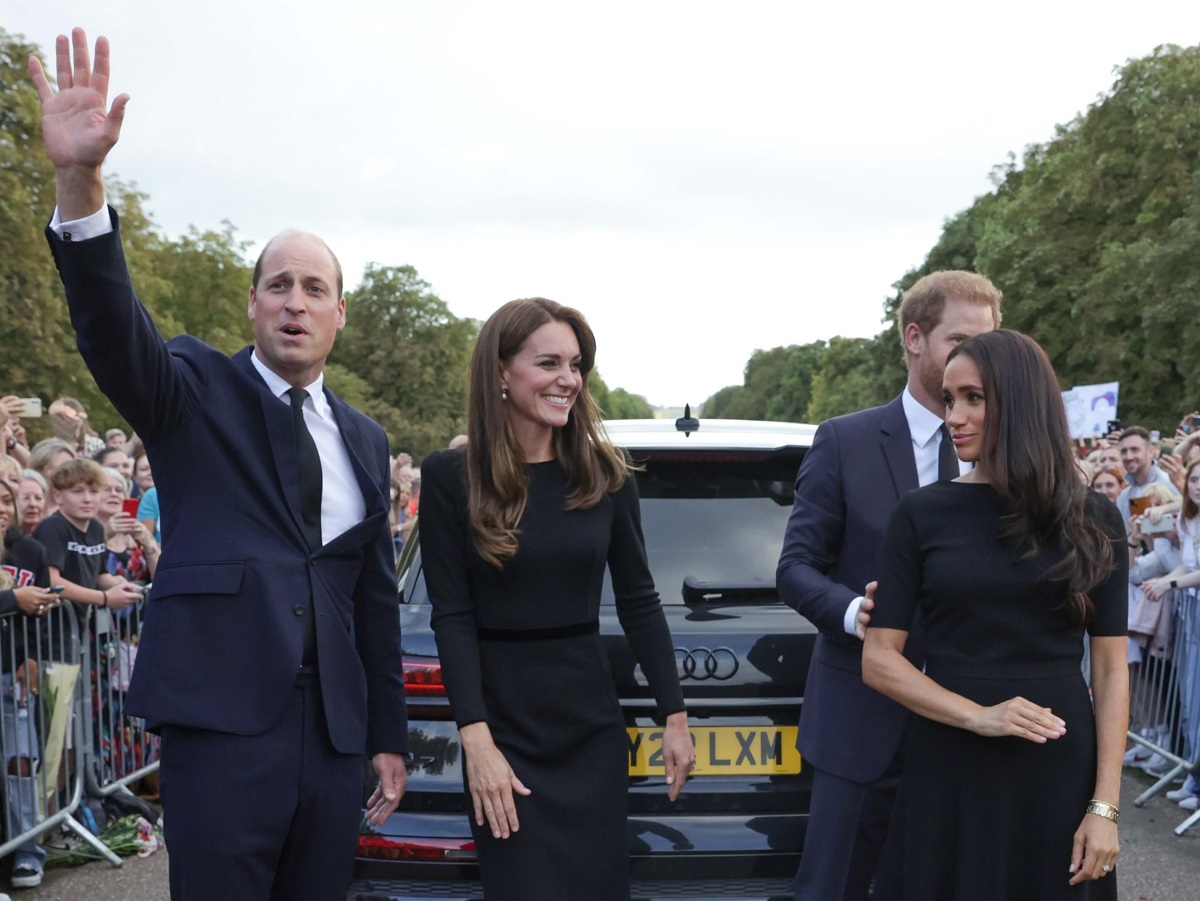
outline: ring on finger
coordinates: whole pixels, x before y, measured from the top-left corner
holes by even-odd
[[[1112,868],[1111,866],[1106,864],[1101,867],[1102,873],[1106,874],[1110,872]]]

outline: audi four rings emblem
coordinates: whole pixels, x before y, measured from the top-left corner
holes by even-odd
[[[692,679],[698,681],[711,679],[719,681],[731,679],[740,667],[736,654],[726,646],[713,649],[702,647],[686,649],[676,647],[674,651],[681,679]]]

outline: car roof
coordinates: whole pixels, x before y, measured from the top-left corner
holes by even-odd
[[[698,419],[699,427],[689,434],[677,430],[674,419],[631,419],[627,420],[607,420],[602,423],[610,441],[621,448],[647,450],[771,450],[793,447],[807,448],[811,445],[816,429],[816,425],[781,422],[717,419]]]

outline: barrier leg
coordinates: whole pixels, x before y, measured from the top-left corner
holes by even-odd
[[[73,832],[83,841],[110,863],[115,868],[123,867],[123,859],[110,849],[97,837],[70,815],[66,815],[62,821],[62,825]]]
[[[1134,800],[1134,805],[1140,808],[1152,797],[1172,783],[1177,777],[1185,773],[1188,768],[1186,764],[1177,764],[1141,795]]]
[[[1175,835],[1181,836],[1200,820],[1200,810],[1199,810],[1174,828]]]

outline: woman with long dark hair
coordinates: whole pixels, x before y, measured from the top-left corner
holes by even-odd
[[[1122,522],[1115,506],[1078,479],[1057,378],[1043,350],[1025,335],[1002,329],[968,339],[950,354],[944,377],[946,423],[960,459],[975,463],[969,475],[912,491],[898,504],[884,536],[873,615],[864,646],[863,673],[866,683],[912,710],[900,803],[904,849],[904,898],[918,901],[1115,898],[1120,778],[1128,716],[1128,675],[1126,665],[1127,569]],[[927,667],[920,672],[903,655],[914,614],[920,610]],[[1081,668],[1085,631],[1090,637],[1093,704]]]
[[[664,718],[663,751],[669,795],[674,800],[695,761],[671,639],[646,560],[635,481],[622,454],[603,439],[599,412],[586,387],[595,357],[594,335],[581,314],[547,299],[510,301],[487,320],[476,343],[471,364],[468,435],[465,450],[435,452],[423,461],[420,539],[442,672],[464,750],[464,770],[485,893],[488,900],[617,901],[630,898],[627,833],[628,739],[607,655],[597,630],[605,566],[611,574],[618,616]]]

